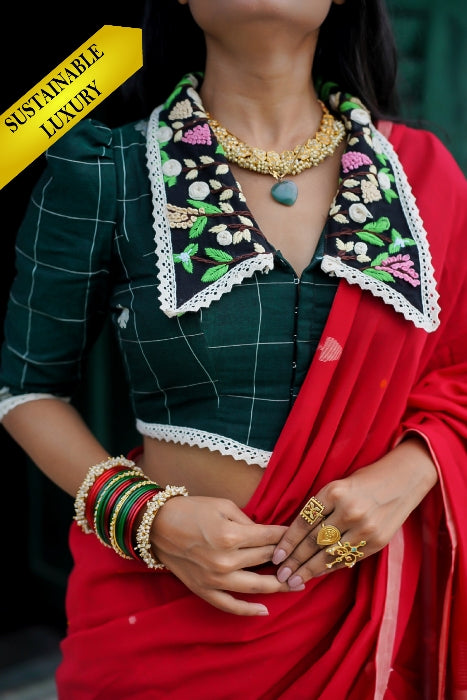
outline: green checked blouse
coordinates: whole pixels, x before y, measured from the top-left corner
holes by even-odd
[[[2,415],[21,402],[52,396],[70,400],[79,382],[83,359],[110,315],[127,374],[137,430],[145,436],[204,447],[265,467],[318,344],[337,286],[337,278],[320,270],[323,240],[300,280],[285,259],[257,232],[256,254],[240,262],[241,272],[219,292],[220,268],[226,261],[212,258],[207,282],[196,268],[196,256],[183,240],[200,249],[202,236],[193,234],[211,212],[217,231],[204,231],[214,245],[205,249],[223,251],[222,240],[232,243],[232,232],[247,239],[254,222],[243,201],[239,215],[233,197],[210,194],[215,186],[207,179],[210,197],[206,198],[206,180],[188,179],[193,205],[181,207],[175,160],[164,155],[159,164],[152,163],[146,139],[147,121],[112,130],[96,120],[83,119],[47,152],[47,166],[35,188],[17,238],[17,274],[10,293],[1,361]],[[214,179],[233,178],[224,159]],[[162,308],[176,286],[178,297],[173,310]],[[164,229],[171,234],[174,246],[160,245]],[[240,226],[230,227],[233,215],[244,217]],[[179,310],[192,298],[199,308]],[[168,259],[179,275],[173,280]],[[170,128],[162,122],[158,129]]]

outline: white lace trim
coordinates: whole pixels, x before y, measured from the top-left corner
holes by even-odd
[[[250,464],[256,464],[263,468],[267,466],[271,456],[271,452],[254,448],[218,434],[192,428],[155,423],[147,423],[137,418],[135,427],[140,434],[161,440],[203,448],[207,448],[211,451],[217,451],[226,456],[231,456],[237,460],[243,460]]]
[[[438,328],[440,307],[438,303],[439,295],[436,288],[436,284],[427,235],[416,201],[404,170],[394,149],[388,140],[377,130],[373,127],[372,132],[373,140],[390,161],[396,180],[396,184],[402,208],[413,238],[416,242],[420,259],[420,272],[423,313],[415,307],[399,292],[383,282],[371,277],[356,269],[344,264],[340,259],[325,255],[322,262],[322,269],[326,272],[334,272],[338,277],[343,277],[351,284],[358,284],[361,288],[370,290],[372,294],[383,299],[385,303],[392,306],[397,311],[403,314],[406,319],[413,322],[416,327],[432,332]]]
[[[30,393],[14,396],[10,394],[8,388],[4,387],[0,392],[0,423],[8,413],[17,406],[31,401],[45,399],[58,399],[66,402],[70,402],[71,398],[57,396],[45,393]],[[5,399],[1,397],[5,395]]]
[[[236,265],[218,280],[211,283],[177,308],[175,267],[172,255],[172,238],[169,222],[165,214],[167,205],[167,201],[157,136],[161,106],[154,110],[149,119],[147,135],[147,149],[146,154],[153,201],[153,227],[156,233],[155,237],[159,284],[158,285],[160,305],[161,310],[169,317],[188,311],[195,311],[209,306],[213,301],[217,300],[224,294],[230,291],[234,285],[239,284],[244,279],[252,277],[256,271],[269,272],[274,266],[274,257],[272,253],[261,253]]]

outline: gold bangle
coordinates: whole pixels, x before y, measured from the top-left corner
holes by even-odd
[[[140,557],[147,567],[153,569],[162,569],[166,568],[162,563],[155,558],[152,549],[150,539],[151,526],[157,513],[164,503],[171,498],[177,496],[188,496],[189,494],[184,486],[179,487],[168,485],[165,490],[158,493],[150,499],[146,506],[146,510],[136,533],[136,544],[135,548],[138,552]]]
[[[91,466],[78,490],[74,503],[75,514],[74,518],[83,531],[87,534],[93,533],[93,531],[89,526],[85,516],[86,504],[86,500],[90,489],[97,478],[106,470],[116,466],[129,467],[143,475],[142,470],[132,461],[121,456],[119,457],[111,457],[95,465]]]

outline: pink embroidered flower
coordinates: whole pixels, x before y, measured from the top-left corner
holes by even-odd
[[[367,155],[359,152],[353,151],[349,151],[343,154],[342,159],[343,172],[346,173],[350,172],[351,170],[355,170],[364,165],[371,165],[372,161]]]
[[[193,128],[186,131],[183,135],[181,140],[186,143],[193,145],[202,144],[211,145],[211,135],[210,130],[208,124],[198,125]]]
[[[389,273],[394,276],[402,279],[414,287],[420,286],[419,274],[413,268],[414,263],[408,254],[397,254],[399,255],[387,257],[380,265],[375,266],[375,270],[381,270]]]

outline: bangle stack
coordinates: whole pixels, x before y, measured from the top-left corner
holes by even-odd
[[[74,518],[85,534],[94,533],[103,545],[112,548],[121,558],[142,560],[149,568],[156,569],[166,568],[154,556],[151,548],[150,535],[152,523],[161,506],[170,498],[180,495],[188,496],[186,487],[168,486],[164,489],[155,482],[147,478],[141,469],[131,460],[121,457],[111,457],[90,468],[77,493],[74,504],[75,512]],[[144,510],[144,514],[134,537],[135,524]]]

